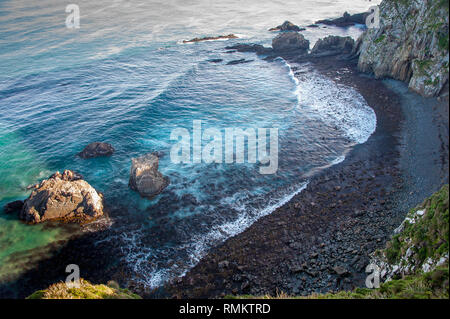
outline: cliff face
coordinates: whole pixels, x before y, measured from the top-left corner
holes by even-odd
[[[377,78],[391,77],[408,83],[410,89],[424,96],[437,96],[448,81],[449,75],[449,38],[448,21],[449,5],[447,0],[384,0],[380,5],[380,27],[367,30],[359,39],[356,47],[360,54],[358,64],[359,70],[363,72],[374,73]]]

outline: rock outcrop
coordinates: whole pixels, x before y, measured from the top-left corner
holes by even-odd
[[[365,24],[366,18],[367,18],[369,14],[368,12],[351,15],[347,12],[345,12],[343,16],[336,19],[330,19],[320,20],[316,22],[315,23],[315,24],[319,24],[332,25],[340,27],[347,27],[352,26],[356,24]]]
[[[211,37],[195,38],[194,38],[190,40],[184,40],[183,43],[192,43],[206,41],[218,40],[225,39],[235,39],[239,37],[233,34],[229,34],[227,35],[223,35]]]
[[[348,54],[352,52],[355,42],[351,37],[329,36],[318,40],[311,51],[311,54],[315,56],[325,56],[341,54]]]
[[[169,184],[169,178],[162,175],[158,170],[159,162],[159,158],[154,154],[147,154],[140,157],[132,159],[132,165],[131,167],[129,184],[130,188],[138,192],[143,197],[151,198],[162,192]]]
[[[449,41],[448,22],[449,6],[447,1],[439,0],[417,1],[407,1],[385,0],[380,4],[380,27],[369,29],[358,40],[355,51],[360,54],[358,65],[359,71],[373,73],[377,78],[390,77],[408,83],[410,89],[424,96],[437,96],[448,82],[449,74],[449,56],[448,45]]]
[[[301,28],[298,26],[294,24],[289,21],[285,21],[283,24],[278,26],[274,28],[269,29],[269,31],[293,31],[297,32],[305,30],[305,28]]]
[[[99,157],[111,156],[114,152],[115,150],[112,145],[107,143],[101,142],[93,142],[84,148],[83,151],[78,154],[80,157],[85,159]]]
[[[289,52],[307,53],[310,44],[308,40],[305,39],[303,35],[296,32],[285,32],[287,33],[282,33],[276,36],[272,41],[272,47],[275,52],[284,52],[291,51]]]
[[[259,55],[265,55],[272,54],[273,52],[272,48],[267,48],[261,45],[257,44],[246,44],[241,43],[234,45],[225,47],[226,50],[235,50],[239,52],[253,52]]]
[[[103,215],[103,196],[99,193],[79,175],[69,170],[65,170],[63,174],[57,172],[49,178],[36,185],[28,199],[25,200],[21,212],[20,210],[19,218],[28,223],[38,223],[50,220],[58,220],[66,222],[73,222],[84,223],[95,219]]]

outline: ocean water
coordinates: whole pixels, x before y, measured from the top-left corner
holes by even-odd
[[[129,276],[149,287],[157,287],[172,278],[182,275],[212,247],[242,231],[262,216],[270,213],[305,188],[312,173],[345,160],[345,154],[355,144],[365,142],[375,129],[377,117],[361,96],[350,87],[341,86],[316,72],[311,64],[289,65],[283,59],[267,62],[250,53],[227,53],[224,47],[235,43],[246,42],[269,45],[274,35],[266,30],[287,20],[305,26],[323,18],[341,16],[344,10],[354,13],[365,11],[377,1],[334,1],[294,0],[280,1],[77,1],[81,15],[79,30],[65,28],[66,4],[56,0],[32,1],[0,1],[0,205],[29,196],[27,186],[45,178],[57,170],[71,169],[81,173],[88,182],[104,194],[110,211],[111,234],[104,241],[120,242],[121,254],[117,258],[128,267]],[[182,127],[192,131],[193,120],[201,120],[204,128],[279,128],[279,161],[277,174],[261,176],[258,164],[175,164],[170,161],[171,130]],[[0,281],[11,280],[34,261],[48,256],[41,252],[51,245],[63,244],[75,229],[64,227],[28,226],[0,210]],[[154,200],[144,199],[128,188],[131,158],[155,151],[161,152],[160,171],[171,179],[171,185]],[[75,155],[94,140],[112,143],[117,150],[113,157],[83,160]],[[357,36],[362,32],[362,26],[346,28],[309,28],[302,33],[312,42],[329,34]],[[184,39],[231,33],[238,35],[240,39],[183,44]],[[245,64],[225,65],[229,61],[243,58],[253,61]],[[210,63],[210,59],[223,59],[222,63]]]

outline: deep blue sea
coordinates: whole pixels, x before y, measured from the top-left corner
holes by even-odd
[[[355,144],[365,142],[376,127],[375,114],[356,90],[339,85],[319,74],[308,64],[292,66],[280,59],[268,63],[251,53],[226,53],[225,46],[242,42],[258,43],[269,46],[274,35],[266,30],[288,20],[303,27],[319,19],[341,16],[344,11],[355,13],[367,10],[375,2],[350,0],[216,1],[136,1],[76,1],[81,13],[79,29],[66,29],[66,2],[53,0],[31,1],[18,0],[8,1],[0,0],[0,205],[29,196],[27,186],[45,178],[58,170],[70,169],[81,173],[86,181],[104,194],[109,208],[114,214],[103,221],[115,231],[106,240],[118,242],[121,248],[121,262],[127,264],[130,278],[136,278],[149,287],[157,287],[169,279],[183,274],[211,248],[245,229],[259,218],[270,213],[304,188],[313,172],[344,160],[346,152]],[[175,164],[170,161],[171,131],[180,126],[192,131],[193,120],[201,120],[204,128],[279,128],[279,168],[275,175],[260,175],[257,164]],[[38,260],[43,254],[33,257],[36,250],[56,241],[63,243],[69,235],[65,229],[26,225],[0,211],[0,281],[9,280],[26,268],[19,260]],[[160,171],[171,179],[169,187],[153,200],[144,199],[128,188],[131,158],[156,151],[161,152]],[[113,157],[83,160],[75,155],[93,141],[110,142],[117,150]],[[361,27],[342,28],[307,28],[303,33],[312,46],[317,39],[330,34],[357,36],[363,31]],[[183,40],[232,33],[240,39],[183,44]],[[230,61],[243,58],[254,61],[245,64],[225,65]],[[210,59],[223,59],[222,63],[210,63]]]

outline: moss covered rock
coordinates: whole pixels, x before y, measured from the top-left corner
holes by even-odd
[[[46,289],[37,291],[25,299],[140,299],[142,298],[126,289],[122,289],[114,282],[109,282],[108,285],[94,285],[84,279],[80,279],[80,288],[71,288],[62,282],[51,285]]]

